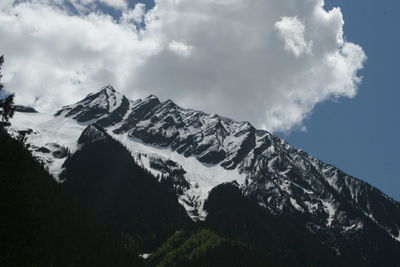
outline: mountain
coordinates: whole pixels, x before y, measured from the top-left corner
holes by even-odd
[[[56,179],[60,180],[62,171],[68,171],[67,156],[79,152],[81,145],[77,140],[88,126],[94,124],[103,129],[105,133],[126,147],[136,163],[156,177],[161,184],[168,185],[175,193],[179,202],[194,221],[204,221],[208,216],[208,212],[204,205],[210,191],[218,185],[235,181],[242,194],[248,199],[273,216],[283,216],[294,219],[306,230],[332,249],[338,255],[352,254],[361,259],[366,266],[382,265],[387,266],[400,266],[400,260],[389,259],[400,251],[400,204],[372,186],[343,172],[335,167],[325,163],[292,146],[278,137],[266,131],[257,129],[247,122],[239,122],[213,114],[182,108],[170,100],[163,102],[153,95],[146,98],[133,101],[116,91],[110,85],[74,104],[63,107],[52,116],[44,114],[17,114],[9,133],[16,135],[21,131],[27,132],[27,141],[33,154],[44,163]]]
[[[118,236],[113,234],[102,224],[98,222],[72,197],[66,191],[32,156],[22,143],[11,138],[4,130],[0,128],[0,226],[0,258],[1,266],[7,267],[16,266],[61,266],[105,266],[140,266],[141,261],[135,250],[126,250],[126,243]]]
[[[64,170],[60,176],[64,188],[101,222],[105,224],[115,232],[122,233],[136,242],[135,247],[141,251],[153,251],[165,240],[177,231],[188,226],[191,221],[184,209],[179,203],[173,190],[158,182],[156,178],[137,164],[127,149],[108,135],[103,129],[96,125],[89,125],[82,133],[78,140],[80,148],[77,152],[68,157],[64,164]]]
[[[35,113],[37,113],[37,112],[34,108],[20,105],[13,105],[14,110],[17,112]]]

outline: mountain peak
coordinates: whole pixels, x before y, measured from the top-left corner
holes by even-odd
[[[146,102],[153,102],[159,104],[161,103],[158,97],[152,94],[148,96],[141,101]]]
[[[129,102],[125,96],[116,91],[113,87],[109,85],[101,88],[97,93],[87,95],[84,99],[74,104],[63,107],[62,109],[55,113],[55,117],[61,116],[70,117],[82,123],[88,122],[94,120],[99,120],[105,116],[109,115],[117,111],[120,111],[121,107],[126,112],[129,107]]]
[[[113,93],[117,93],[117,92],[114,88],[113,86],[109,85],[105,86],[100,89],[100,92],[104,92],[111,93],[109,92]]]
[[[167,105],[176,105],[171,99],[169,99],[167,100],[162,104]]]
[[[107,139],[108,135],[103,128],[95,124],[91,124],[85,128],[78,140],[78,144],[82,144],[93,143]]]

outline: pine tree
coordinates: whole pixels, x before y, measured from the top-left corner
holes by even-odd
[[[1,68],[4,62],[4,56],[3,54],[0,58],[0,70],[1,72]],[[1,80],[2,76],[0,71],[0,93],[3,88],[3,83],[2,85]]]
[[[14,94],[13,94],[6,96],[4,99],[0,99],[0,118],[2,122],[8,122],[10,117],[11,118],[12,118],[14,114],[14,110],[15,111],[13,106],[14,100]],[[1,81],[2,76],[0,71],[0,96],[2,91],[4,87]],[[4,56],[3,54],[0,58],[0,70],[1,72],[1,68],[4,62]]]

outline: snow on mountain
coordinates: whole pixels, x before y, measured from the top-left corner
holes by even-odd
[[[98,93],[90,94],[84,99],[75,104],[66,106],[59,110],[55,115],[57,117],[61,117],[72,118],[80,123],[89,124],[95,122],[103,127],[112,125],[122,121],[124,115],[130,107],[130,101],[126,97],[115,91],[114,87],[108,86],[102,88]]]
[[[204,219],[206,214],[203,208],[204,201],[213,187],[225,182],[236,181],[244,194],[274,214],[289,212],[302,214],[307,220],[307,227],[314,232],[334,232],[346,236],[362,231],[371,225],[377,226],[395,240],[400,240],[400,205],[375,188],[342,172],[338,169],[316,159],[266,131],[255,129],[249,122],[238,122],[217,115],[181,108],[171,101],[160,102],[158,98],[152,95],[144,99],[132,101],[117,92],[112,87],[108,86],[75,104],[63,107],[52,117],[39,114],[17,114],[13,120],[12,132],[24,130],[29,132],[27,141],[33,154],[43,161],[56,178],[60,172],[65,158],[61,152],[63,148],[71,152],[78,149],[77,140],[86,126],[95,123],[105,129],[108,133],[127,147],[139,163],[161,179],[172,179],[179,200],[193,219]]]
[[[182,194],[178,195],[178,199],[188,212],[191,217],[195,219],[204,219],[206,214],[203,208],[203,204],[212,188],[222,183],[227,182],[236,181],[243,185],[245,179],[245,175],[238,172],[238,170],[227,170],[218,165],[207,165],[192,157],[187,157],[172,150],[168,147],[159,147],[143,143],[140,139],[132,138],[125,134],[121,135],[112,134],[112,136],[126,146],[132,153],[137,161],[144,167],[152,172],[155,176],[166,175],[166,176],[173,175],[173,171],[169,168],[161,170],[153,165],[158,161],[165,162],[172,161],[184,171],[184,180],[189,184]]]
[[[12,120],[12,128],[9,130],[12,135],[16,136],[21,133],[25,133],[27,138],[26,142],[29,146],[29,148],[36,157],[45,164],[51,174],[57,179],[62,170],[62,166],[69,152],[73,153],[78,148],[77,141],[82,132],[87,125],[78,123],[74,120],[70,118],[60,117],[55,118],[50,115],[38,113],[24,113],[16,112]]]

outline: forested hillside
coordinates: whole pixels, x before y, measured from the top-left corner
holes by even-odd
[[[0,129],[0,252],[0,265],[5,267],[12,266],[105,266],[140,266],[141,262],[136,252],[127,250],[120,236],[111,234],[105,226],[97,222],[71,197],[64,190],[31,155],[29,151],[25,149],[24,144],[13,139],[4,131]]]
[[[156,178],[136,164],[129,151],[118,142],[113,139],[101,128],[97,126],[88,126],[81,135],[78,142],[81,148],[65,161],[65,170],[61,176],[64,188],[73,195],[100,221],[104,223],[117,233],[121,233],[128,237],[141,252],[152,252],[168,238],[177,231],[189,226],[193,223],[182,206],[178,202],[177,198],[173,190],[158,182]]]

